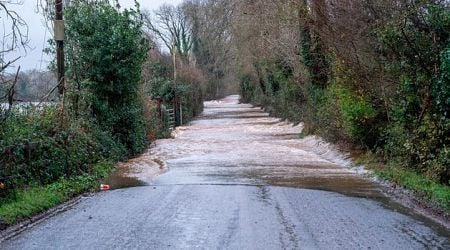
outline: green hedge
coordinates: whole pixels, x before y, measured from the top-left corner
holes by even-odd
[[[67,119],[58,112],[57,108],[49,107],[40,112],[27,115],[17,114],[11,114],[3,120],[0,130],[0,180],[5,186],[0,193],[0,197],[4,197],[13,190],[20,187],[37,184],[45,185],[56,181],[62,177],[69,177],[91,172],[94,164],[105,159],[116,161],[126,158],[127,151],[123,144],[119,143],[111,134],[103,131],[92,122],[84,120]]]

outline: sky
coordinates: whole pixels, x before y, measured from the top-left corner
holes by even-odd
[[[36,4],[37,0],[22,0],[23,4],[21,5],[13,5],[9,7],[14,10],[25,20],[28,26],[29,36],[29,48],[25,51],[22,49],[8,53],[5,57],[5,61],[11,60],[20,56],[22,57],[9,70],[12,72],[16,70],[19,65],[21,66],[21,70],[33,70],[31,69],[45,70],[48,64],[51,60],[51,58],[41,51],[47,46],[47,40],[53,37],[52,36],[47,29],[45,25],[43,16],[37,12]],[[138,0],[142,9],[154,10],[163,4],[169,4],[176,5],[182,2],[184,0]],[[119,0],[122,8],[133,7],[134,5],[134,0]],[[0,12],[0,26],[3,30],[3,25],[2,23],[5,17],[4,12]],[[6,29],[9,26],[5,26]]]

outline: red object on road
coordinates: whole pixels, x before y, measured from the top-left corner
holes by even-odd
[[[109,190],[110,188],[110,186],[106,184],[101,184],[100,187],[100,189],[104,191],[105,190]]]

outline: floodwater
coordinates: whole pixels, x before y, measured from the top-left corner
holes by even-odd
[[[28,108],[36,108],[41,109],[44,107],[57,105],[57,103],[53,102],[41,102],[43,103],[37,102],[15,102],[12,107],[21,111]],[[7,103],[0,103],[0,109],[5,110],[10,108],[10,105]]]
[[[119,164],[109,177],[108,177],[102,182],[109,185],[111,189],[116,189],[132,187],[143,186],[147,185],[151,183],[155,177],[163,173],[167,170],[165,163],[151,155],[149,151],[134,159]]]
[[[204,113],[188,126],[176,128],[171,139],[158,140],[146,154],[130,162],[121,164],[117,170],[106,182],[114,188],[137,186],[149,184],[157,186],[186,185],[217,185],[278,186],[329,191],[354,197],[369,198],[377,201],[387,208],[415,218],[443,235],[449,236],[448,230],[385,196],[381,187],[370,179],[362,176],[359,169],[350,168],[351,162],[331,145],[312,135],[301,139],[302,124],[295,126],[288,122],[272,117],[258,107],[239,103],[239,96],[230,96],[222,100],[206,102]]]
[[[204,114],[188,126],[176,128],[173,139],[158,140],[146,154],[129,162],[121,164],[117,169],[105,182],[116,188],[138,186],[146,183],[161,184],[221,184],[266,185],[298,187],[331,191],[358,196],[375,197],[380,195],[378,188],[370,181],[361,177],[357,172],[346,167],[350,163],[330,145],[315,137],[299,138],[303,125],[295,125],[270,116],[259,108],[246,104],[239,104],[239,96],[231,96],[222,100],[206,102]],[[162,173],[161,169],[165,169],[161,162],[165,162],[169,167],[170,171],[154,180],[155,176]],[[154,164],[160,159],[159,164]]]
[[[450,249],[450,238],[449,231],[383,195],[382,188],[350,167],[350,162],[330,145],[315,137],[298,138],[302,128],[269,116],[260,109],[238,102],[238,96],[230,96],[221,101],[207,102],[204,114],[190,125],[176,129],[173,139],[158,140],[149,151],[137,158],[121,164],[107,182],[118,189],[101,193],[81,201],[71,209],[45,221],[33,228],[0,244],[0,249],[276,249]],[[148,186],[129,188],[120,188],[144,184]]]
[[[357,172],[346,167],[350,163],[330,145],[314,137],[308,137],[301,140],[299,136],[302,130],[302,125],[295,126],[285,121],[272,117],[259,108],[246,104],[239,104],[239,96],[231,96],[219,101],[205,102],[205,113],[187,127],[178,128],[175,134],[175,139],[159,140],[151,150],[151,154],[166,161],[169,167],[170,171],[155,180],[155,184],[223,184],[268,185],[306,188],[332,191],[356,196],[377,197],[381,195],[378,188],[370,181],[361,177]]]

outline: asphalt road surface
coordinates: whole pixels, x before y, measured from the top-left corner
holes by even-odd
[[[300,126],[295,126],[271,117],[259,109],[245,104],[238,104],[238,96],[231,96],[223,100],[207,103],[204,114],[189,126],[179,129],[175,139],[159,140],[147,155],[165,162],[170,170],[154,179],[146,180],[148,185],[118,189],[97,194],[86,198],[69,210],[46,220],[21,234],[0,244],[0,249],[450,249],[450,238],[448,230],[420,216],[385,197],[379,186],[346,167],[348,163],[328,145],[313,137],[299,138]],[[141,179],[134,184],[143,184]]]

